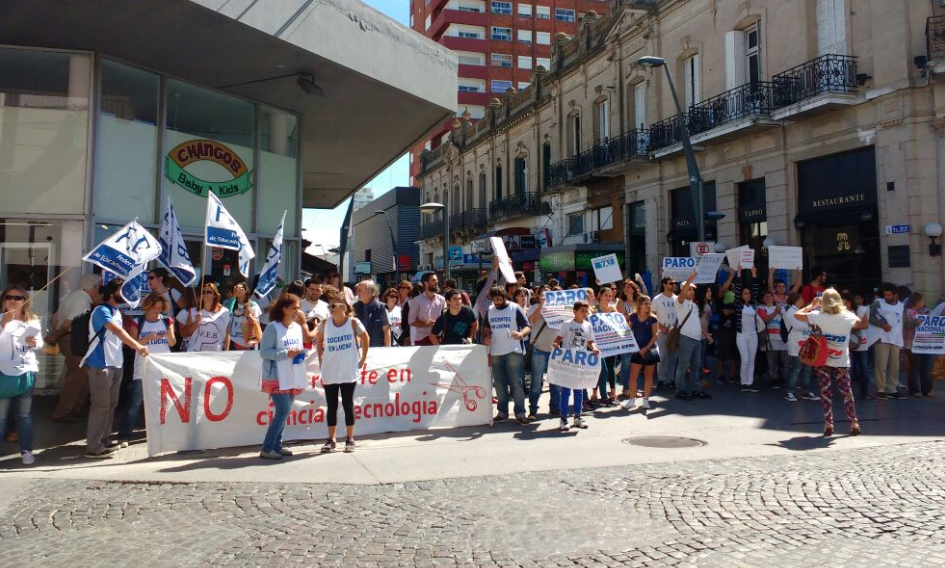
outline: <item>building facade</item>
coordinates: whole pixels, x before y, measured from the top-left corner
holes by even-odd
[[[610,3],[606,0],[411,0],[411,28],[454,51],[458,58],[457,116],[468,111],[473,121],[484,117],[492,96],[505,94],[509,90],[517,91],[529,85],[535,69],[539,66],[549,69],[553,43],[558,32],[574,37],[586,14],[600,15],[608,11]],[[414,148],[410,155],[411,183],[419,170],[418,156],[423,150],[437,148],[451,128],[447,120],[425,143]]]
[[[392,285],[400,280],[412,278],[417,269],[419,258],[418,240],[420,231],[420,192],[415,187],[396,187],[354,212],[352,222],[355,235],[353,253],[359,278],[369,277],[382,285]]]
[[[608,244],[624,250],[627,273],[657,273],[663,256],[689,256],[689,244],[696,240],[696,222],[677,116],[664,70],[636,64],[641,56],[661,56],[673,78],[704,181],[707,238],[722,248],[751,245],[764,269],[770,244],[803,246],[806,278],[814,266],[824,267],[837,285],[868,293],[884,279],[911,286],[937,299],[942,292],[943,265],[925,229],[934,235],[945,214],[942,168],[942,100],[939,72],[945,53],[945,12],[936,3],[871,0],[751,0],[662,0],[654,4],[617,1],[608,16],[584,21],[575,40],[559,39],[548,73],[539,73],[525,92],[496,98],[480,124],[457,119],[446,147],[424,154],[419,185],[427,196],[451,199],[453,216],[475,206],[485,210],[482,232],[507,230],[510,224],[535,236],[540,248],[536,280],[559,274],[580,282],[578,259],[558,258],[561,247]],[[437,256],[439,236],[422,230],[421,260]],[[451,230],[453,240],[469,235]]]

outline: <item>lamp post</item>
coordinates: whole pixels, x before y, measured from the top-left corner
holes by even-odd
[[[705,242],[705,218],[703,188],[703,181],[695,158],[684,115],[666,62],[663,58],[652,56],[645,56],[636,60],[636,64],[648,67],[663,67],[669,84],[671,94],[677,111],[679,127],[686,161],[695,212],[697,233],[699,242]]]
[[[397,243],[389,220],[386,216],[386,211],[382,210],[376,210],[374,214],[383,216],[388,227],[392,245],[394,263],[395,279],[395,285],[399,285],[400,280],[399,259],[399,255]]]
[[[419,206],[420,212],[428,214],[435,214],[442,211],[443,217],[443,251],[444,273],[444,280],[450,278],[449,245],[449,213],[448,206],[444,204],[433,202],[429,202]]]

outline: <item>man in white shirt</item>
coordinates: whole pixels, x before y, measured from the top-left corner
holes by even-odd
[[[693,282],[697,276],[694,271],[680,288],[680,293],[676,299],[675,311],[677,320],[681,324],[679,343],[676,352],[677,359],[675,373],[676,398],[683,400],[701,399],[710,398],[708,394],[701,390],[697,390],[698,386],[697,376],[701,368],[701,341],[703,332],[697,306],[694,301],[696,286]]]
[[[900,352],[904,345],[903,330],[903,320],[904,306],[897,298],[895,285],[887,282],[880,285],[883,298],[875,301],[870,307],[869,323],[882,329],[878,340],[874,345],[874,363],[876,386],[876,396],[879,400],[904,398],[897,390],[897,386],[900,376]]]
[[[438,280],[436,274],[432,272],[422,274],[421,283],[425,291],[409,301],[408,317],[411,337],[411,344],[415,346],[423,346],[432,345],[429,336],[433,326],[444,310],[446,306],[445,298],[439,294]]]
[[[47,336],[46,341],[51,345],[58,345],[65,359],[63,384],[56,409],[52,412],[52,420],[59,422],[77,422],[89,395],[88,377],[86,371],[78,366],[82,357],[73,354],[71,347],[71,325],[74,318],[91,310],[92,306],[100,301],[99,289],[101,276],[93,274],[84,274],[80,280],[80,288],[67,295],[63,300],[57,312],[58,327]]]
[[[674,383],[674,375],[678,357],[667,349],[666,342],[668,332],[676,323],[676,297],[675,290],[676,283],[673,277],[664,277],[661,281],[662,292],[653,298],[651,302],[653,316],[657,318],[660,332],[657,338],[657,344],[661,358],[657,371],[658,379],[657,388],[670,388]]]
[[[525,405],[523,385],[521,379],[524,361],[524,337],[530,333],[531,328],[524,310],[516,304],[508,301],[505,289],[497,286],[489,292],[494,304],[489,307],[486,324],[490,332],[486,337],[485,343],[489,348],[494,385],[497,401],[497,413],[494,421],[500,421],[508,418],[508,407],[510,391],[514,406],[514,412],[518,423],[522,425],[528,424]]]
[[[327,320],[330,316],[330,311],[327,302],[321,299],[323,291],[321,280],[313,277],[306,281],[305,286],[305,297],[301,300],[300,305],[301,310],[306,314],[306,318],[310,320],[315,319],[320,322]]]

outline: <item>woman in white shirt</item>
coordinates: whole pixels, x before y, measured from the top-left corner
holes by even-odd
[[[865,329],[869,324],[862,321],[856,315],[845,308],[840,295],[834,288],[827,288],[820,299],[815,297],[812,303],[795,314],[795,319],[820,328],[827,341],[828,356],[825,364],[815,369],[820,385],[825,424],[824,437],[832,436],[834,430],[832,396],[832,381],[836,381],[844,401],[844,410],[847,418],[851,424],[851,435],[860,435],[860,428],[856,415],[850,377],[850,360],[849,339],[852,329]]]
[[[812,384],[813,368],[803,364],[799,356],[800,348],[810,334],[810,326],[805,322],[796,320],[794,316],[806,303],[802,295],[798,292],[791,292],[788,297],[788,309],[784,316],[785,325],[789,332],[787,344],[787,351],[790,362],[790,370],[787,383],[787,392],[784,399],[790,402],[798,402],[795,393],[799,378],[802,388],[807,392],[802,396],[806,400],[818,401],[820,397],[814,392]]]
[[[255,349],[261,339],[262,331],[259,320],[263,310],[252,298],[246,282],[238,282],[233,286],[232,297],[226,300],[223,305],[231,313],[228,338],[226,346],[226,350],[250,350]]]
[[[781,305],[776,303],[774,294],[770,291],[765,291],[762,295],[762,305],[758,305],[758,316],[765,325],[763,334],[765,338],[759,346],[765,350],[768,366],[768,374],[770,383],[777,387],[781,385],[789,370],[789,358],[786,344],[782,340],[780,334],[780,328],[784,310]]]
[[[15,286],[5,289],[1,295],[3,311],[0,323],[0,383],[4,398],[0,398],[0,427],[6,427],[9,410],[14,409],[21,459],[26,466],[36,462],[32,452],[33,435],[32,402],[35,375],[38,371],[38,364],[35,351],[43,347],[41,324],[37,318],[33,316],[29,308],[29,297],[24,289]]]
[[[400,304],[399,306],[400,296],[396,288],[388,288],[384,295],[384,299],[386,303],[386,307],[388,318],[390,324],[391,340],[391,345],[394,346],[400,345],[400,337],[403,332],[402,325],[402,312]]]
[[[202,288],[200,301],[201,309],[190,308],[178,316],[182,337],[189,337],[188,352],[215,351],[222,351],[230,338],[229,332],[230,312],[222,305],[220,292],[214,283],[205,283]]]
[[[133,320],[130,324],[129,334],[141,344],[147,346],[150,354],[161,353],[170,353],[177,340],[174,330],[174,320],[164,315],[170,310],[168,297],[157,292],[152,292],[143,300],[141,309],[145,314]],[[129,392],[130,398],[124,410],[119,412],[120,418],[117,439],[120,448],[127,447],[138,419],[142,405],[142,386],[141,381],[143,374],[142,364],[143,357],[136,353],[134,362],[133,379]]]

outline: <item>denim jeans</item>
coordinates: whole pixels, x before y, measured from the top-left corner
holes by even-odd
[[[497,399],[497,414],[502,417],[508,417],[509,391],[514,403],[514,410],[516,418],[524,418],[526,414],[523,389],[520,377],[524,358],[523,354],[513,352],[508,354],[491,357],[493,381]]]
[[[701,340],[692,338],[684,335],[680,335],[676,353],[676,363],[675,384],[677,392],[683,392],[688,391],[692,394],[698,390],[698,382],[697,378],[700,372],[701,354]]]
[[[630,363],[631,354],[627,353],[619,355],[620,361],[620,381],[624,390],[630,390],[630,369],[631,361]]]
[[[581,417],[584,394],[582,389],[573,389],[562,387],[561,390],[561,397],[560,401],[561,405],[561,418],[565,420],[570,413],[568,402],[573,391],[573,412],[575,417]]]
[[[601,358],[601,369],[598,382],[598,392],[601,399],[608,399],[607,386],[609,382],[612,391],[615,391],[615,385],[616,377],[615,373],[618,356]]]
[[[657,374],[658,383],[668,386],[673,384],[676,371],[678,356],[678,350],[674,353],[670,352],[666,344],[667,338],[667,334],[661,333],[657,338],[657,344],[661,357],[661,362],[658,363]]]
[[[543,379],[547,369],[550,352],[543,351],[538,349],[533,346],[531,359],[529,401],[529,405],[531,414],[537,414],[539,399],[542,393]],[[560,386],[549,383],[550,397],[549,408],[552,413],[560,409]]]
[[[270,398],[274,406],[274,412],[269,423],[262,447],[262,452],[277,452],[282,449],[282,439],[284,430],[286,425],[286,421],[292,406],[294,395],[288,394],[270,394]]]
[[[809,392],[814,392],[811,382],[813,375],[813,368],[804,364],[798,356],[790,356],[790,370],[787,383],[787,390],[792,393],[797,386],[800,378],[800,386]]]
[[[130,440],[134,429],[137,424],[142,404],[143,397],[141,380],[132,380],[127,390],[127,397],[125,408],[119,410],[119,416],[120,419],[117,437],[120,440]]]
[[[33,437],[33,420],[31,411],[33,394],[33,388],[15,397],[8,399],[0,399],[0,425],[4,426],[1,430],[5,430],[10,410],[13,407],[13,413],[16,425],[20,451],[32,451]]]
[[[869,387],[872,380],[868,366],[869,351],[864,349],[850,352],[850,358],[851,362],[850,371],[852,382],[859,385],[859,397],[864,398],[869,395]]]
[[[908,351],[910,367],[908,373],[907,385],[909,394],[913,394],[920,393],[924,395],[929,394],[932,390],[933,383],[931,377],[931,372],[933,361],[933,356],[926,354],[914,354],[910,351]]]

